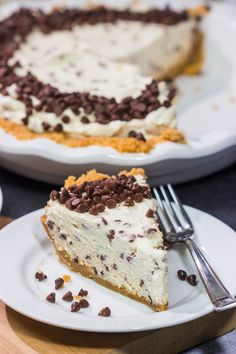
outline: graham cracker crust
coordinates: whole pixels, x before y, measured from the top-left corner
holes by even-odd
[[[65,185],[66,189],[75,184],[79,186],[81,184],[84,182],[88,182],[93,181],[100,180],[102,179],[111,177],[109,175],[97,172],[96,169],[93,169],[83,174],[78,178],[77,178],[74,176],[69,176],[65,181],[64,187]],[[126,170],[120,171],[119,175],[127,175],[125,176],[133,175],[133,176],[137,175],[141,175],[145,178],[147,178],[143,169],[141,168],[133,168],[129,171]]]
[[[46,231],[48,236],[54,247],[57,255],[60,261],[64,264],[72,271],[79,273],[84,276],[88,278],[92,279],[98,283],[112,290],[130,298],[146,305],[153,309],[154,311],[158,312],[163,311],[168,309],[168,303],[164,304],[152,304],[148,302],[143,296],[139,296],[135,294],[131,293],[126,289],[122,287],[121,288],[117,287],[103,279],[95,275],[92,268],[83,264],[73,262],[73,261],[67,253],[66,251],[59,251],[56,247],[53,237],[50,235],[50,231],[47,226],[46,221],[46,215],[41,216],[41,221]]]
[[[96,145],[106,147],[111,147],[122,153],[148,153],[152,149],[158,144],[168,142],[185,143],[185,139],[183,135],[179,130],[167,128],[163,130],[160,136],[153,137],[144,141],[139,140],[131,137],[93,137],[95,136],[77,138],[69,136],[68,134],[52,132],[46,133],[37,133],[33,132],[28,128],[22,124],[17,124],[6,119],[0,118],[0,126],[5,132],[10,134],[14,136],[19,140],[31,140],[39,138],[46,138],[51,140],[55,142],[72,148],[81,147],[87,147],[92,145]]]

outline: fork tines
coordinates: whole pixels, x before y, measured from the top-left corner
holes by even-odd
[[[158,207],[157,212],[159,221],[166,234],[176,234],[181,233],[187,230],[193,230],[193,226],[191,221],[183,206],[173,188],[169,183],[167,186],[161,186],[158,188],[153,188],[153,192],[156,198]]]

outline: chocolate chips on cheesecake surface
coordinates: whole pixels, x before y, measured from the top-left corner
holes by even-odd
[[[97,215],[105,210],[105,207],[112,209],[116,207],[119,204],[123,202],[125,206],[130,207],[134,205],[134,203],[139,203],[143,201],[143,199],[151,199],[151,192],[149,187],[145,185],[144,186],[139,184],[134,176],[127,176],[122,174],[118,176],[105,178],[99,180],[83,182],[82,184],[78,185],[74,184],[67,188],[63,187],[60,192],[54,191],[50,192],[50,199],[54,201],[57,200],[60,204],[64,204],[69,209],[81,213],[89,212],[92,215]],[[149,210],[147,214],[148,217],[153,216],[153,212]],[[108,237],[113,238],[112,229]],[[103,217],[102,222],[106,225],[106,221]]]

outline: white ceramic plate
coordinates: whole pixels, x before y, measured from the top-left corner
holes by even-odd
[[[181,246],[177,246],[169,252],[169,283],[170,305],[167,311],[159,313],[155,313],[146,306],[125,297],[101,286],[91,280],[69,271],[66,267],[59,263],[53,249],[40,223],[40,217],[44,210],[38,210],[19,219],[5,227],[0,233],[0,277],[2,286],[0,288],[0,299],[17,311],[27,316],[45,323],[51,324],[61,327],[79,330],[101,332],[122,332],[148,330],[171,326],[189,321],[204,315],[212,311],[212,306],[205,291],[200,283],[195,287],[179,280],[176,275],[177,269],[185,269],[189,274],[197,272],[186,250]],[[235,264],[236,237],[235,232],[222,222],[207,214],[192,208],[186,207],[196,230],[196,236],[195,240],[231,293],[236,295]],[[70,289],[75,295],[82,288],[87,289],[89,293],[88,300],[91,306],[76,313],[70,313],[70,303],[66,303],[61,300],[62,294]],[[73,280],[66,284],[64,288],[56,291],[57,300],[55,304],[49,304],[45,299],[46,295],[53,290],[54,279],[65,274],[71,274]],[[103,318],[97,315],[98,311],[105,306],[110,306],[113,315],[108,318]],[[49,278],[41,283],[34,279],[35,272],[40,269],[45,272]]]
[[[0,164],[21,174],[48,182],[59,183],[70,174],[79,175],[90,168],[95,167],[109,173],[116,173],[121,167],[128,168],[132,166],[144,166],[150,178],[150,184],[171,182],[172,183],[182,182],[203,176],[223,168],[236,160],[236,60],[236,6],[224,1],[212,4],[212,10],[206,19],[204,25],[206,36],[206,60],[203,75],[196,77],[182,77],[176,80],[181,94],[178,104],[178,126],[186,135],[189,144],[182,146],[171,143],[159,145],[148,154],[122,154],[110,148],[97,147],[79,148],[69,148],[44,139],[29,141],[20,141],[0,130]],[[172,5],[191,6],[190,0],[174,0]],[[14,3],[5,8],[9,11],[18,7]],[[42,2],[34,1],[30,6],[43,6]],[[44,6],[53,3],[45,1]],[[67,1],[67,3],[75,4],[75,1]],[[155,1],[148,1],[155,5]]]

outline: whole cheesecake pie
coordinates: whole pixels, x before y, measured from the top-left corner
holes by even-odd
[[[94,280],[101,284],[149,306],[155,311],[162,311],[167,309],[168,303],[167,251],[163,241],[163,237],[158,225],[156,217],[156,202],[152,197],[150,188],[147,183],[143,169],[133,169],[129,171],[122,171],[116,176],[109,176],[92,170],[78,178],[70,177],[65,181],[65,185],[58,191],[54,189],[50,194],[50,199],[45,208],[45,214],[42,218],[42,222],[54,247],[61,261],[67,265],[70,269]]]
[[[176,89],[170,81],[190,63],[200,45],[202,37],[200,32],[199,17],[185,10],[178,13],[170,8],[138,10],[99,7],[86,9],[57,8],[47,14],[39,10],[21,9],[0,22],[0,126],[20,139],[30,139],[38,137],[46,137],[72,147],[94,145],[111,146],[123,152],[149,151],[155,144],[165,141],[184,142],[184,136],[176,130],[175,103]]]

